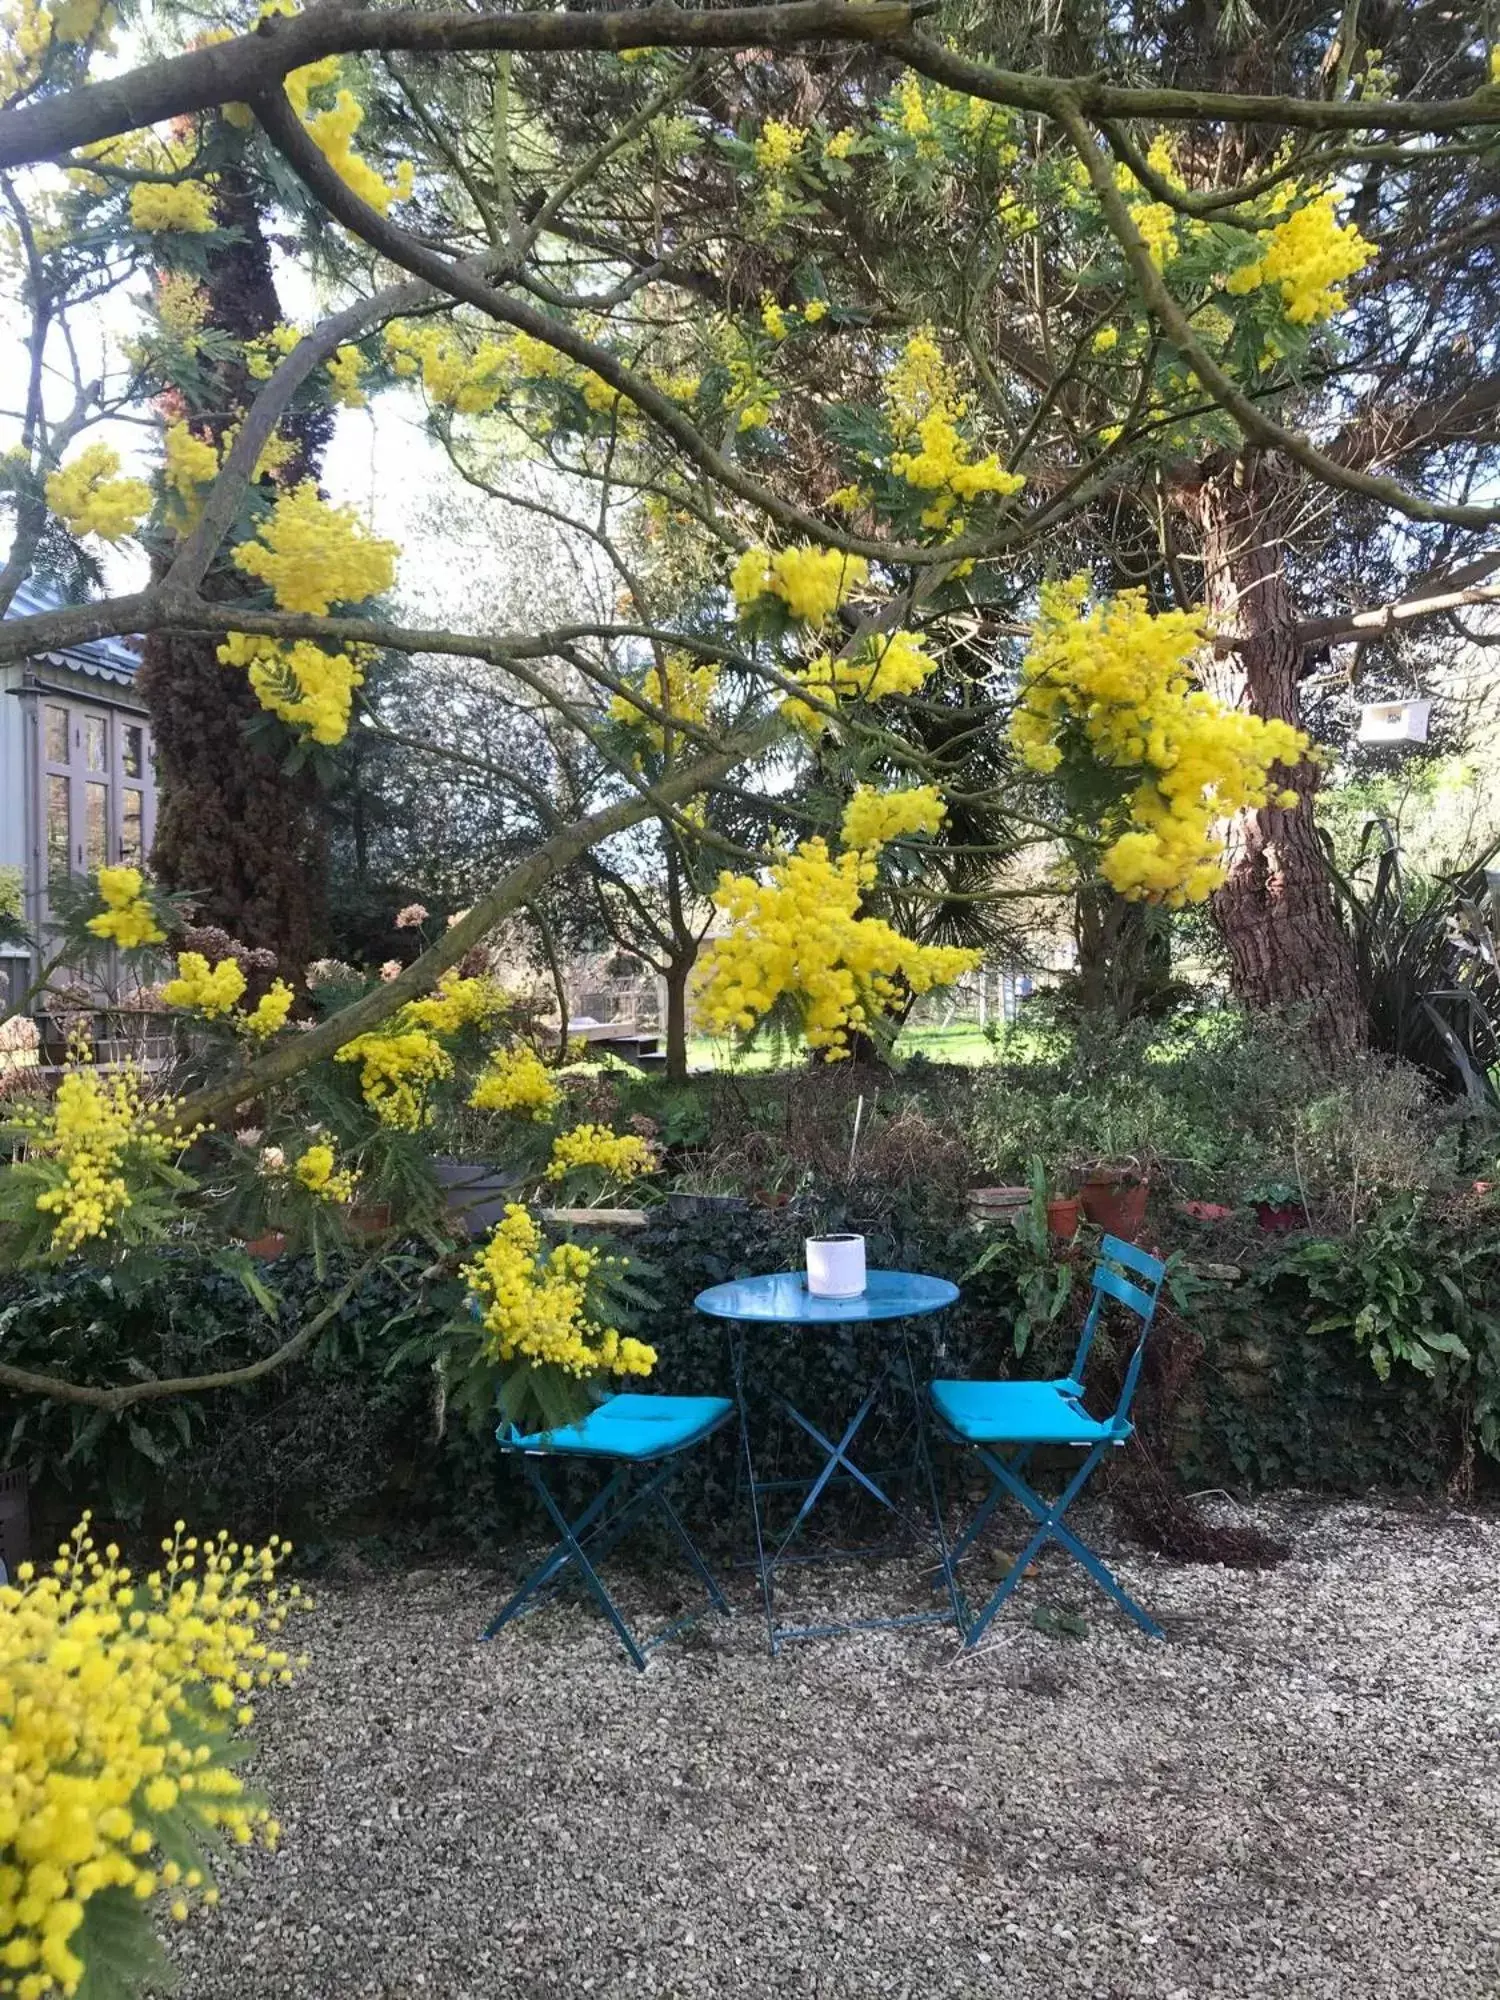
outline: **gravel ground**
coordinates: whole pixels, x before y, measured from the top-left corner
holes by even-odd
[[[1049,1563],[982,1652],[962,1658],[950,1633],[934,1627],[803,1644],[768,1658],[746,1574],[730,1579],[740,1616],[706,1622],[635,1675],[590,1610],[562,1603],[481,1646],[474,1636],[501,1596],[495,1576],[452,1569],[325,1586],[303,1630],[314,1663],[293,1691],[265,1704],[255,1777],[274,1798],[287,1832],[277,1858],[260,1857],[174,1939],[189,2000],[563,2000],[563,1996],[776,1996],[1172,2000],[1215,1994],[1325,2000],[1493,2000],[1500,1988],[1500,1516],[1288,1501],[1254,1515],[1292,1537],[1293,1558],[1266,1575],[1166,1566],[1126,1549],[1120,1570],[1172,1634],[1153,1645]],[[902,1609],[923,1601],[916,1571],[896,1562],[869,1571],[810,1573],[821,1607]],[[1087,1638],[1046,1636],[1026,1616],[1039,1600],[1088,1611]],[[635,1611],[671,1610],[669,1586],[637,1579],[621,1593]]]

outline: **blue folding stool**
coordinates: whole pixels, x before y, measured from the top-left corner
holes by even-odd
[[[664,1515],[714,1607],[728,1617],[731,1609],[664,1492],[682,1454],[715,1433],[732,1416],[733,1404],[726,1398],[621,1393],[608,1398],[574,1425],[527,1436],[504,1424],[495,1432],[501,1451],[521,1455],[526,1475],[559,1533],[559,1541],[484,1630],[487,1640],[526,1610],[535,1608],[575,1570],[603,1609],[636,1667],[645,1669],[647,1652],[695,1620],[697,1613],[685,1614],[648,1640],[638,1642],[603,1583],[597,1566],[649,1508]],[[538,1462],[550,1457],[594,1458],[615,1463],[618,1467],[589,1506],[570,1524],[546,1485]]]
[[[1098,1556],[1063,1523],[1063,1517],[1107,1452],[1124,1445],[1134,1432],[1129,1414],[1164,1273],[1162,1261],[1112,1236],[1104,1236],[1093,1276],[1093,1295],[1069,1376],[1049,1381],[932,1381],[929,1395],[941,1431],[953,1443],[975,1449],[992,1476],[991,1491],[947,1557],[949,1590],[956,1591],[955,1567],[1008,1493],[1039,1523],[998,1588],[965,1634],[965,1646],[975,1646],[1041,1549],[1054,1540],[1069,1552],[1095,1581],[1149,1636],[1164,1637],[1162,1629],[1128,1594]],[[1084,1372],[1102,1312],[1111,1300],[1136,1316],[1140,1323],[1115,1410],[1101,1420],[1090,1416],[1082,1402]],[[1054,1503],[1046,1503],[1020,1477],[1037,1446],[1080,1447],[1086,1455]]]

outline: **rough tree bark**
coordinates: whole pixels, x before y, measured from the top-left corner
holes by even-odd
[[[1234,994],[1252,1009],[1306,1009],[1315,1042],[1334,1058],[1364,1044],[1369,1028],[1347,940],[1338,920],[1312,808],[1320,774],[1316,764],[1277,773],[1280,783],[1297,793],[1297,806],[1242,811],[1230,822],[1227,882],[1213,899],[1213,913],[1228,950]],[[1256,454],[1208,466],[1192,493],[1201,530],[1205,599],[1218,631],[1240,643],[1205,669],[1205,682],[1223,703],[1299,726],[1303,651],[1281,553],[1287,492],[1275,469]]]
[[[688,1075],[688,1023],[687,990],[697,953],[695,944],[691,958],[673,957],[662,972],[666,1000],[665,1035],[665,1077],[673,1083],[686,1082]]]
[[[163,886],[196,894],[198,922],[217,925],[248,945],[274,950],[283,971],[295,980],[323,943],[326,856],[318,786],[310,769],[288,778],[275,751],[246,738],[245,724],[262,713],[245,674],[219,664],[216,638],[149,633],[138,682],[151,714],[156,745],[159,805],[151,865]],[[217,251],[209,263],[207,323],[242,340],[264,333],[281,318],[269,254],[253,195],[232,175],[219,183],[217,206],[221,223],[238,231],[240,240]],[[289,419],[285,427],[299,448],[285,475],[291,481],[315,475],[332,425],[323,413]],[[217,440],[245,412],[258,385],[237,368],[220,369],[225,408],[202,424]],[[220,558],[203,583],[206,597],[238,597],[245,582]],[[156,575],[163,574],[176,545],[156,552]]]
[[[1139,1017],[1151,1017],[1164,1010],[1172,994],[1171,930],[1146,903],[1128,901],[1102,882],[1089,881],[1080,884],[1074,907],[1074,933],[1077,952],[1077,992],[1079,1008],[1092,1017],[1108,1017],[1121,1026]]]

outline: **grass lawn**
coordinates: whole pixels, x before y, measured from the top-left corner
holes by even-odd
[[[998,1048],[973,1023],[948,1027],[920,1026],[904,1029],[895,1044],[898,1058],[920,1053],[936,1061],[973,1065],[994,1061]],[[737,1052],[729,1042],[696,1035],[689,1041],[689,1067],[694,1071],[766,1071],[800,1062],[802,1047],[769,1042],[747,1053]]]

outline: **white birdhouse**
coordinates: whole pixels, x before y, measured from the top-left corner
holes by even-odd
[[[1425,698],[1363,705],[1361,712],[1357,739],[1364,743],[1426,742],[1432,703]]]

